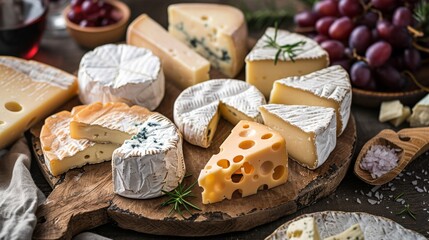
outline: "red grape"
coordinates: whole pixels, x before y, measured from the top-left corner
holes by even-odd
[[[82,4],[82,12],[86,15],[92,14],[97,12],[101,9],[100,7],[100,3],[99,1],[85,0]]]
[[[384,41],[378,41],[370,46],[367,50],[366,53],[366,58],[370,67],[378,67],[383,65],[390,58],[392,50],[392,48],[390,44]]]
[[[395,7],[395,1],[398,1],[396,0],[371,0],[372,5],[376,8],[382,11],[388,11]]]
[[[318,20],[316,24],[316,28],[317,32],[323,35],[329,35],[329,29],[331,25],[335,22],[336,19],[337,18],[328,16],[329,17],[324,17]]]
[[[352,18],[357,16],[361,14],[363,11],[363,6],[361,5],[359,0],[340,0],[339,5],[339,11],[343,16],[347,16]]]
[[[80,21],[79,25],[82,27],[94,27],[96,26],[96,22],[92,21],[89,21],[85,19],[81,21]]]
[[[324,35],[320,35],[320,34],[316,36],[313,38],[318,44],[320,44],[325,41],[330,39],[326,36]]]
[[[300,27],[313,27],[315,24],[317,20],[317,17],[315,13],[310,11],[304,11],[300,13],[296,15],[295,14],[294,20],[296,24]]]
[[[406,82],[405,80],[395,68],[389,65],[385,65],[376,69],[376,74],[380,83],[382,83],[382,85],[387,89],[382,89],[385,90],[400,90],[404,87]]]
[[[333,61],[342,59],[344,55],[344,50],[345,50],[344,46],[341,42],[334,40],[327,40],[322,43],[321,46],[323,48],[328,52],[331,62]]]
[[[349,71],[350,69],[351,61],[348,59],[340,59],[342,60],[338,60],[331,62],[331,66],[336,65],[342,66],[346,71]]]
[[[67,14],[68,19],[73,22],[73,23],[78,24],[83,20],[83,18],[82,14],[78,13],[76,13],[76,12],[72,10],[73,11],[69,11]]]
[[[359,53],[364,53],[371,43],[372,39],[372,34],[369,28],[365,26],[361,25],[354,29],[350,36],[349,41],[349,47],[354,48]]]
[[[408,31],[406,27],[393,26],[393,28],[388,39],[388,40],[394,47],[405,48],[410,47],[412,43],[412,37]]]
[[[385,20],[382,20],[378,22],[376,27],[379,37],[383,38],[384,39],[389,39],[391,35],[391,31],[392,32],[394,27],[389,21]]]
[[[346,40],[349,36],[352,31],[354,26],[353,23],[350,18],[346,17],[342,17],[338,19],[330,26],[329,30],[329,34],[331,37],[332,38],[338,40]]]
[[[379,15],[376,13],[372,11],[368,11],[361,17],[359,22],[364,25],[369,26],[367,27],[374,28],[376,26],[379,19]]]
[[[412,14],[410,10],[408,8],[404,7],[400,7],[396,9],[392,19],[393,24],[397,26],[404,27],[411,25],[412,21]]]
[[[77,6],[81,6],[84,0],[71,0],[71,3],[70,4],[73,8]]]
[[[332,0],[326,0],[318,2],[314,5],[314,11],[320,16],[338,16],[339,14],[337,3],[336,1]]]
[[[408,69],[412,71],[416,71],[419,67],[421,63],[421,59],[420,52],[413,48],[409,49],[406,49],[404,52],[404,63]]]
[[[361,88],[365,88],[369,84],[372,79],[371,69],[370,68],[365,62],[359,61],[352,65],[350,72],[350,75],[351,81],[353,85]]]

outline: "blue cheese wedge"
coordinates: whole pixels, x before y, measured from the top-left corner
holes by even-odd
[[[411,127],[416,127],[429,126],[429,94],[428,94],[414,106],[412,110],[412,114],[409,119],[409,120]]]
[[[289,240],[321,240],[318,230],[317,226],[313,217],[306,217],[291,223],[287,229],[286,235]]]
[[[364,240],[364,234],[362,230],[361,229],[359,224],[355,224],[343,232],[338,234],[324,239],[325,240]]]
[[[175,125],[168,119],[162,115],[157,113],[152,115],[140,126],[137,134],[133,136],[130,140],[126,140],[123,145],[114,151],[112,157],[114,193],[125,197],[137,199],[145,199],[157,197],[163,195],[163,190],[169,192],[176,188],[183,178],[185,173],[185,166],[182,147],[182,137]]]
[[[231,78],[237,75],[244,65],[244,59],[247,53],[247,27],[243,13],[238,9],[231,6],[218,4],[190,3],[181,3],[168,6],[169,33],[196,51],[202,56],[210,61],[212,67],[219,69],[222,73]]]

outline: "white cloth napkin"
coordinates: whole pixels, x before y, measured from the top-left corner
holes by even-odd
[[[31,239],[33,231],[37,221],[35,214],[38,206],[46,199],[43,193],[38,189],[33,180],[30,173],[31,155],[28,147],[25,138],[20,138],[13,146],[10,150],[11,151],[4,153],[3,149],[0,154],[0,239]]]

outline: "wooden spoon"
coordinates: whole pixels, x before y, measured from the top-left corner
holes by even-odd
[[[429,150],[429,127],[422,128],[411,128],[403,129],[396,133],[395,131],[389,129],[383,130],[365,144],[362,148],[355,162],[354,171],[358,177],[367,183],[373,185],[382,185],[394,179],[406,166],[423,153]],[[387,173],[377,178],[373,179],[369,171],[361,169],[360,164],[362,160],[372,145],[388,145],[395,149],[400,149],[400,151],[396,153],[399,159],[397,166]]]

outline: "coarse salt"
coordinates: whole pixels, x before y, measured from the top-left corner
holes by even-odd
[[[387,173],[391,170],[397,166],[399,158],[396,153],[397,151],[389,146],[381,145],[372,145],[366,154],[363,158],[360,164],[361,169],[369,171],[373,179],[377,178]]]

